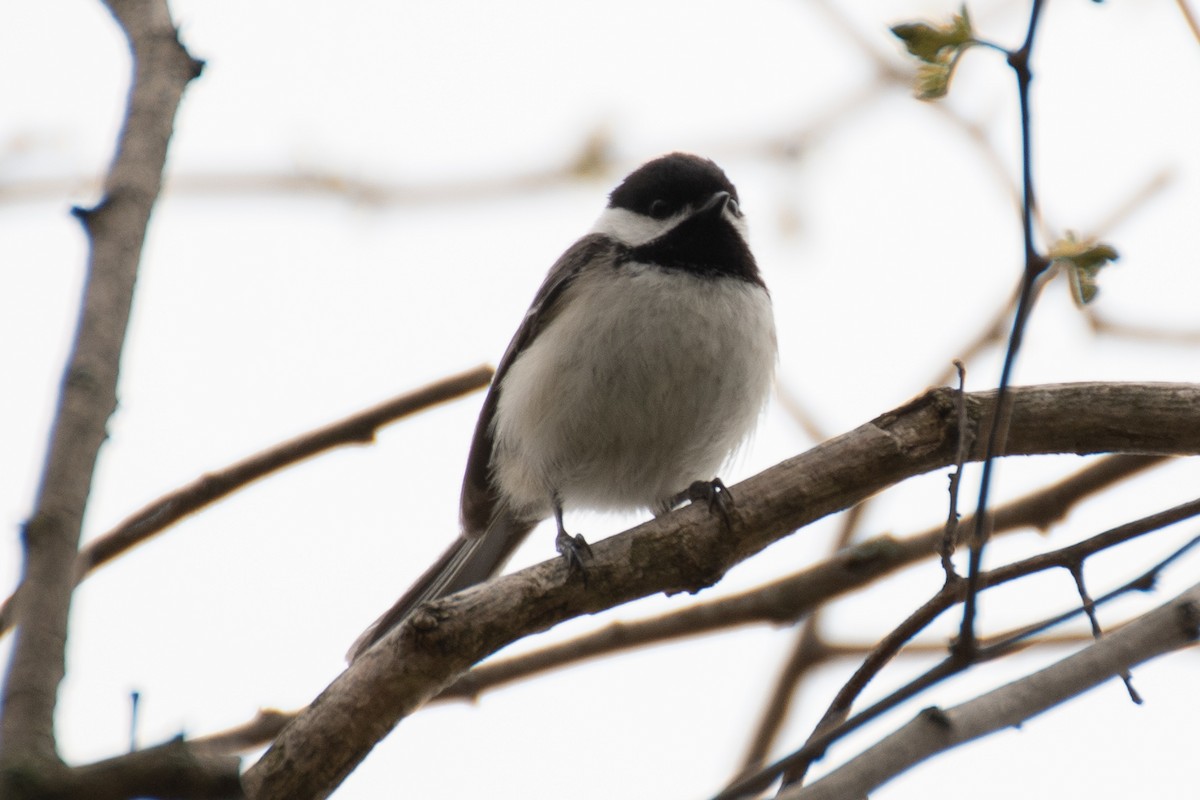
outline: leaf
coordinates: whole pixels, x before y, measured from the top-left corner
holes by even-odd
[[[1075,269],[1068,269],[1067,273],[1073,297],[1077,305],[1082,306],[1091,302],[1097,295],[1099,290],[1096,279],[1096,273]]]
[[[940,64],[932,64],[928,63],[919,66],[915,80],[915,94],[918,99],[927,100],[939,99],[947,94],[952,70],[952,63]]]
[[[930,100],[945,96],[955,67],[963,52],[972,45],[977,44],[965,4],[959,13],[942,25],[933,25],[923,22],[898,24],[890,30],[904,42],[908,52],[923,62],[918,68],[915,81],[915,94],[919,99]]]
[[[897,24],[891,28],[892,33],[903,41],[909,53],[929,64],[943,64],[947,59],[944,50],[957,50],[974,43],[974,36],[965,4],[959,14],[954,16],[946,23],[937,26],[922,22]]]
[[[1097,296],[1099,290],[1097,276],[1101,270],[1119,258],[1118,252],[1110,245],[1090,239],[1079,240],[1069,231],[1066,236],[1051,246],[1048,255],[1050,260],[1066,270],[1075,302],[1081,306],[1088,304]]]

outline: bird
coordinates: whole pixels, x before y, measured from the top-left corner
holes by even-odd
[[[597,223],[553,264],[501,359],[482,405],[467,460],[460,501],[460,535],[410,589],[354,643],[347,657],[353,662],[422,604],[482,582],[496,575],[537,524],[553,516],[557,525],[556,546],[573,572],[583,572],[591,550],[583,536],[565,531],[564,509],[668,512],[685,501],[705,498],[723,512],[730,496],[716,474],[752,432],[765,407],[773,381],[778,347],[771,298],[748,243],[748,230],[736,188],[718,164],[697,155],[675,152],[650,160],[629,174],[611,193]]]

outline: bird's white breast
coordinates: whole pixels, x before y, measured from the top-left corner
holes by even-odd
[[[696,480],[710,480],[753,427],[769,393],[776,357],[775,333],[769,296],[762,286],[738,279],[705,277],[638,264],[592,267],[577,276],[559,301],[561,310],[515,360],[502,380],[495,421],[494,477],[511,503],[545,515],[555,495],[568,507],[662,509],[666,501]]]

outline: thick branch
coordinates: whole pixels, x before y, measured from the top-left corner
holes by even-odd
[[[702,508],[685,508],[593,545],[587,585],[570,578],[561,560],[550,561],[426,605],[334,681],[316,701],[283,731],[273,746],[245,775],[248,795],[259,800],[326,797],[392,727],[478,661],[514,641],[580,615],[594,613],[652,593],[695,592],[717,581],[729,568],[804,525],[848,507],[901,480],[952,463],[957,437],[953,392],[939,388],[894,411],[743,482],[733,491],[738,500],[731,531]],[[1116,451],[1169,454],[1200,453],[1200,386],[1185,384],[1107,384],[1087,383],[1013,389],[1011,429],[1003,454],[1091,453]],[[977,434],[989,425],[996,393],[980,393],[966,396],[972,460],[981,457]]]
[[[69,770],[38,785],[25,787],[26,796],[40,800],[130,800],[134,798],[155,798],[159,800],[233,800],[244,797],[240,787],[239,759],[234,756],[217,754],[195,747],[180,738],[164,744]]]
[[[642,620],[617,622],[595,632],[517,656],[488,662],[469,671],[440,693],[435,700],[474,698],[485,691],[583,660],[690,636],[696,636],[750,624],[791,624],[837,597],[857,590],[934,554],[944,533],[942,526],[900,539],[882,535],[850,547],[806,569],[751,590]],[[1072,507],[1082,499],[1163,461],[1159,456],[1115,456],[1101,460],[1056,483],[997,508],[992,519],[993,535],[1031,526],[1044,531],[1067,514]],[[960,528],[960,540],[972,529],[969,517]]]
[[[163,0],[112,0],[110,8],[127,35],[133,52],[134,78],[117,152],[105,181],[103,198],[97,208],[77,211],[91,242],[81,313],[63,379],[46,460],[31,519],[24,528],[24,592],[18,610],[18,631],[3,689],[3,719],[0,726],[0,789],[14,770],[54,769],[58,763],[53,727],[57,688],[63,677],[67,623],[81,523],[108,417],[115,408],[118,365],[129,315],[136,273],[150,212],[158,194],[174,117],[184,88],[199,72],[199,65],[180,44]]]
[[[1048,667],[948,710],[925,709],[911,722],[817,782],[785,792],[781,797],[787,800],[815,800],[860,797],[922,761],[948,749],[1007,727],[1017,726],[1039,714],[1110,679],[1128,672],[1133,666],[1195,643],[1200,633],[1200,584],[1166,604],[1126,625],[1092,645]]]

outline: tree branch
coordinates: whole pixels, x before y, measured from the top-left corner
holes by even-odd
[[[967,579],[969,587],[956,646],[967,654],[976,646],[975,618],[976,614],[976,592],[983,554],[989,534],[986,523],[994,457],[1000,455],[1008,431],[1007,396],[1017,356],[1023,341],[1025,330],[1038,294],[1037,287],[1050,262],[1036,248],[1033,221],[1037,204],[1033,181],[1030,91],[1032,76],[1030,64],[1034,40],[1044,0],[1033,0],[1025,41],[1019,50],[1008,53],[1008,62],[1016,74],[1020,111],[1022,182],[1022,236],[1024,248],[1024,264],[1019,294],[998,385],[999,409],[988,432],[986,450],[981,472],[973,538],[970,547]]]
[[[151,210],[158,193],[175,114],[185,87],[202,68],[180,43],[163,0],[111,0],[108,6],[128,37],[133,56],[133,83],[115,158],[105,179],[103,200],[92,210],[75,209],[89,237],[90,253],[80,317],[64,374],[46,460],[31,517],[24,527],[24,578],[27,588],[17,609],[18,629],[0,703],[0,795],[16,773],[54,772],[61,766],[56,751],[53,721],[58,686],[64,675],[64,648],[81,524],[99,449],[106,436],[105,424],[116,406],[117,377],[139,259]]]
[[[715,800],[732,800],[766,788],[782,773],[785,787],[801,781],[812,762],[824,754],[831,744],[929,688],[980,663],[1007,655],[1027,645],[1031,638],[1083,612],[1079,607],[1041,620],[999,636],[967,653],[953,646],[945,659],[847,720],[853,702],[880,671],[915,636],[947,610],[970,597],[973,590],[966,580],[956,575],[948,579],[939,591],[879,642],[839,692],[803,747],[755,774],[740,779],[720,793]],[[1183,520],[1200,515],[1200,498],[1119,526],[1069,546],[1005,565],[979,575],[979,591],[985,590],[1053,568],[1071,569],[1087,557]],[[1200,543],[1198,535],[1137,577],[1106,593],[1096,603],[1104,603],[1132,591],[1149,591],[1162,570]]]
[[[780,800],[831,800],[862,796],[920,762],[948,749],[1005,728],[1019,725],[1037,715],[1112,678],[1128,672],[1135,665],[1195,643],[1200,635],[1200,584],[1082,650],[1046,668],[948,710],[930,708],[921,712],[915,719],[840,768],[807,787],[797,787],[782,794]]]
[[[453,375],[267,449],[218,471],[206,474],[194,481],[155,500],[82,548],[77,559],[75,580],[76,586],[92,571],[186,517],[273,472],[335,447],[372,442],[379,428],[398,419],[486,386],[494,373],[490,367],[480,366],[466,372]],[[12,627],[14,600],[23,589],[20,585],[0,606],[0,636]]]
[[[751,624],[790,624],[821,607],[834,598],[857,591],[883,577],[934,555],[943,535],[942,526],[900,539],[881,535],[838,552],[827,559],[804,570],[747,591],[643,620],[615,622],[601,630],[518,656],[497,660],[475,667],[444,689],[434,700],[474,699],[486,691],[584,660],[692,636],[697,636]],[[1026,527],[1047,530],[1053,522],[1063,518],[1078,501],[1165,460],[1158,456],[1113,456],[1102,460],[1054,484],[995,509],[992,533],[998,534]],[[958,533],[961,540],[971,528],[969,517]]]
[[[732,531],[702,508],[688,507],[594,544],[587,585],[571,579],[560,559],[552,560],[422,606],[411,618],[353,664],[280,734],[273,746],[244,776],[248,794],[257,800],[327,797],[383,736],[472,665],[514,641],[583,614],[591,614],[652,593],[695,592],[717,581],[729,568],[804,525],[848,507],[905,478],[953,463],[958,436],[954,392],[937,388],[898,409],[738,484]],[[1200,453],[1199,386],[1188,384],[1080,384],[1015,388],[1011,393],[1011,429],[1001,454],[1092,453],[1117,451],[1170,454]],[[966,395],[971,460],[980,459],[979,433],[990,425],[997,395],[992,392]]]
[[[241,752],[263,746],[270,743],[288,722],[295,717],[297,712],[285,712],[273,709],[261,709],[256,715],[254,719],[237,727],[209,735],[192,738],[188,743],[198,752],[217,754],[224,754]]]
[[[71,769],[57,779],[41,786],[29,796],[42,800],[132,800],[136,798],[156,798],[160,800],[235,800],[244,797],[240,786],[239,757],[205,751],[180,738],[158,746]]]

